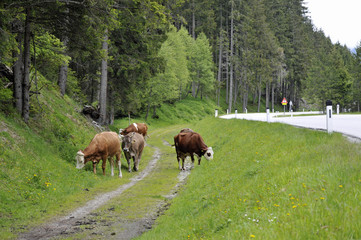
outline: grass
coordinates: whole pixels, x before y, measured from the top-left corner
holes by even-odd
[[[134,173],[129,174],[126,170],[126,160],[122,156],[123,178],[110,177],[109,163],[107,163],[106,176],[102,176],[101,166],[98,166],[97,175],[93,175],[91,164],[87,164],[84,169],[79,170],[75,168],[75,156],[77,151],[86,147],[97,131],[81,113],[81,108],[71,99],[66,96],[60,96],[57,87],[42,78],[39,84],[43,86],[38,102],[33,96],[31,106],[31,117],[28,125],[24,124],[20,116],[13,112],[5,114],[0,112],[0,239],[14,239],[18,233],[46,221],[58,214],[64,214],[81,205],[88,200],[92,199],[95,195],[115,189],[122,184],[127,183]],[[188,99],[168,106],[164,106],[158,110],[159,119],[149,119],[150,131],[156,130],[160,126],[168,126],[175,122],[186,122],[201,119],[204,114],[213,114],[214,106],[210,101],[204,101]],[[153,151],[149,148],[145,148],[140,166],[141,171],[152,157]],[[128,119],[121,119],[109,128],[117,133],[119,128],[128,126]],[[132,121],[139,121],[144,122],[140,119],[132,119]],[[186,111],[186,114],[182,115],[180,111]],[[178,106],[183,110],[176,110]]]
[[[332,134],[296,128],[276,123],[272,124],[239,120],[224,120],[211,118],[191,125],[200,132],[208,145],[214,148],[215,156],[213,160],[194,169],[188,180],[188,184],[174,201],[166,214],[159,219],[155,228],[138,238],[141,239],[297,239],[361,239],[360,205],[361,183],[360,169],[361,151],[360,144],[354,144],[349,142],[339,134]]]

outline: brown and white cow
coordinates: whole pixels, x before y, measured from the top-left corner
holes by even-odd
[[[131,172],[131,164],[130,160],[132,157],[133,161],[133,169],[134,171],[138,171],[139,164],[144,147],[145,143],[144,139],[142,135],[136,132],[131,132],[123,137],[122,144],[122,148],[128,164],[128,171]]]
[[[146,137],[148,128],[147,124],[143,123],[132,123],[132,124],[127,127],[127,128],[119,130],[119,134],[122,136],[124,136],[132,132],[136,132],[142,135],[144,136],[142,137]]]
[[[174,138],[174,142],[180,171],[181,170],[185,170],[184,165],[185,158],[190,155],[192,162],[192,168],[194,165],[194,156],[192,155],[196,154],[198,158],[198,165],[200,165],[201,159],[202,155],[203,156],[208,160],[214,159],[213,158],[213,152],[212,147],[207,147],[202,138],[199,134],[189,129],[186,129],[188,130],[182,132],[182,131],[177,135]],[[181,158],[182,160],[182,165],[181,167],[180,160]]]
[[[106,161],[108,157],[111,165],[111,176],[114,176],[113,166],[114,167],[113,157],[116,156],[117,163],[119,171],[119,177],[122,178],[121,165],[121,160],[120,162],[121,155],[120,140],[118,136],[115,132],[101,132],[103,133],[96,134],[88,146],[83,150],[85,151],[79,150],[77,153],[76,159],[77,161],[77,168],[80,169],[84,167],[87,162],[91,161],[93,164],[93,171],[96,175],[96,165],[102,160],[102,164],[103,176],[105,174]]]

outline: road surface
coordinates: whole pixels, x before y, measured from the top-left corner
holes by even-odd
[[[284,113],[270,113],[270,122],[278,122],[306,128],[321,130],[327,130],[326,125],[326,115],[301,116],[307,114],[319,114],[319,112],[294,112],[291,118],[290,113],[286,113],[286,116],[283,116]],[[361,114],[340,114],[342,115],[333,114],[332,119],[333,131],[342,133],[348,136],[356,138],[361,139]],[[229,119],[235,119],[233,118],[259,121],[267,121],[267,113],[248,113],[246,114],[231,114],[220,116],[220,118]]]

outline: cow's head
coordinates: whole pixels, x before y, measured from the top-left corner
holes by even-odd
[[[77,152],[76,161],[77,159],[77,164],[76,168],[79,169],[83,168],[85,165],[84,153],[80,150]]]
[[[204,154],[204,158],[205,156],[206,160],[212,160],[213,158],[213,153],[214,155],[212,147],[208,147],[205,153]]]
[[[123,140],[123,150],[124,152],[128,152],[131,147],[132,144],[136,142],[135,138],[134,140],[133,138],[135,134],[135,132],[132,132],[124,136],[122,140]]]

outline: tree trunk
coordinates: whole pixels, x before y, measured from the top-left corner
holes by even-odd
[[[258,106],[257,110],[258,108],[257,112],[260,112],[261,98],[262,91],[261,80],[261,76],[258,76],[259,78],[258,94]]]
[[[272,93],[271,91],[272,97],[271,95],[272,101],[272,112],[274,112],[274,102],[275,98],[274,94],[275,90],[275,85],[276,84],[272,83],[272,91],[271,89]]]
[[[195,5],[194,0],[192,2],[192,35],[193,39],[196,39],[195,32],[195,24],[196,26],[195,21]]]
[[[61,95],[64,96],[65,94],[66,89],[67,75],[68,67],[66,63],[63,63],[60,67],[59,72],[58,83],[60,90]]]
[[[228,73],[229,67],[229,56],[227,52],[226,55],[226,102],[228,105],[229,99],[229,71]]]
[[[231,35],[230,42],[230,74],[229,91],[229,98],[228,107],[230,113],[232,111],[233,89],[233,26],[234,21],[233,12],[233,3],[232,1],[231,12],[231,28],[230,37]]]
[[[219,54],[218,67],[217,88],[216,93],[217,101],[217,105],[219,108],[220,100],[220,91],[221,85],[222,67],[222,47],[223,43],[222,32],[222,3],[220,6],[220,28],[219,45]]]
[[[30,101],[30,94],[29,96],[30,88],[30,44],[31,28],[31,24],[30,19],[31,9],[27,6],[26,11],[25,29],[24,40],[24,67],[23,88],[23,92],[22,101],[23,99],[22,107],[23,105],[22,115],[25,123],[28,123],[29,119]]]
[[[245,79],[244,88],[243,103],[243,112],[245,112],[247,107],[248,101],[248,84],[247,84]]]
[[[23,92],[23,88],[22,84],[23,78],[22,80],[23,72],[23,56],[22,39],[21,33],[19,33],[17,39],[17,41],[19,45],[19,53],[14,53],[14,57],[17,58],[13,68],[14,76],[14,92],[15,106],[18,112],[18,113],[22,114],[23,106],[22,107],[23,102],[22,100]]]
[[[269,83],[267,80],[266,85],[266,109],[269,109],[269,94],[270,96],[269,91]]]
[[[58,83],[60,90],[61,95],[63,96],[65,95],[66,87],[67,77],[68,71],[68,67],[67,63],[64,62],[60,67],[59,71],[58,82]],[[64,37],[63,42],[63,43],[66,48],[68,41],[67,37]]]
[[[99,100],[100,114],[100,119],[99,121],[102,125],[106,123],[107,115],[107,67],[108,47],[108,32],[106,29],[104,36],[103,44],[102,45],[102,49],[104,53],[104,58],[102,59],[101,68],[101,73],[100,92]]]

